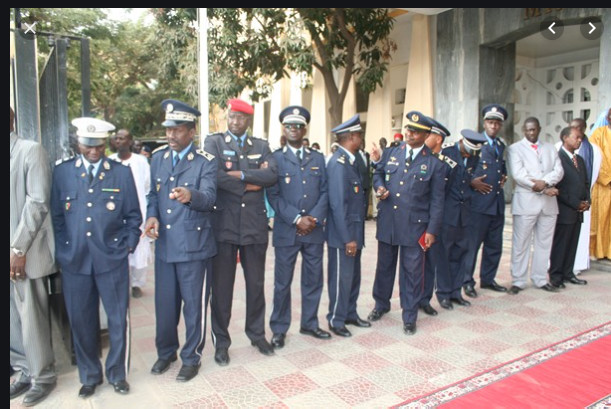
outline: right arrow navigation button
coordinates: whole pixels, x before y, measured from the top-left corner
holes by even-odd
[[[580,26],[580,30],[584,38],[591,40],[595,40],[601,37],[604,29],[603,23],[599,17],[591,17],[583,20],[582,21]]]

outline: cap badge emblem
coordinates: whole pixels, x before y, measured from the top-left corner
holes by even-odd
[[[418,122],[419,120],[419,116],[417,114],[413,114],[411,118],[413,120],[411,121]]]

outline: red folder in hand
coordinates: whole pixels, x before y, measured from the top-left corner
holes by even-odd
[[[426,234],[426,230],[421,236],[418,241],[418,243],[425,252],[427,250],[425,238]]]

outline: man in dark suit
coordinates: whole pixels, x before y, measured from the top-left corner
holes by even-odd
[[[366,202],[362,180],[356,162],[363,136],[358,114],[331,130],[336,134],[339,147],[329,160],[327,167],[329,186],[329,215],[326,228],[328,244],[328,287],[330,303],[327,318],[330,330],[338,336],[349,337],[352,333],[346,328],[346,324],[369,328],[371,324],[358,316],[356,305],[360,289],[361,275],[361,250],[364,244],[364,225],[366,214]]]
[[[267,189],[268,200],[276,213],[273,234],[273,244],[275,248],[274,291],[274,303],[269,325],[273,333],[272,342],[273,348],[282,348],[291,322],[291,288],[297,256],[300,252],[302,257],[301,276],[301,322],[300,333],[323,339],[330,339],[330,334],[319,327],[318,310],[323,284],[324,223],[327,217],[328,204],[327,181],[324,156],[320,153],[309,149],[302,143],[310,118],[310,113],[302,106],[289,106],[280,113],[280,120],[283,125],[283,133],[288,143],[285,147],[274,152],[273,156],[278,166],[278,183]]]
[[[130,168],[104,157],[106,139],[109,131],[114,130],[113,124],[92,118],[78,118],[72,121],[77,128],[80,155],[73,157],[58,164],[54,169],[51,200],[51,209],[56,245],[56,259],[62,271],[62,288],[72,332],[80,380],[83,385],[79,392],[79,397],[86,398],[94,394],[97,385],[101,384],[103,377],[102,368],[99,357],[99,300],[101,299],[108,318],[110,348],[106,361],[106,377],[117,393],[126,394],[130,390],[126,379],[129,362],[129,329],[128,325],[129,283],[128,255],[134,251],[139,241],[142,218],[134,180]]]
[[[590,192],[585,163],[583,159],[575,153],[581,144],[581,138],[577,129],[567,127],[562,130],[560,135],[562,146],[558,154],[565,174],[562,179],[556,186],[558,190],[557,200],[559,213],[556,222],[550,259],[550,267],[549,272],[551,284],[558,288],[565,288],[564,282],[568,282],[577,285],[585,285],[588,281],[577,278],[573,273],[573,269],[579,236],[579,232],[583,218],[583,212],[588,211],[590,207]]]
[[[40,143],[19,137],[14,131],[14,111],[10,108],[10,244],[10,365],[20,371],[19,377],[10,386],[10,400],[24,393],[23,405],[32,406],[44,400],[55,387],[57,377],[54,367],[54,356],[51,341],[51,330],[49,318],[49,303],[46,282],[48,276],[56,271],[53,252],[54,244],[49,208],[51,181],[51,175],[47,153]]]
[[[221,366],[229,364],[228,348],[232,342],[228,330],[232,306],[237,257],[239,253],[246,283],[247,301],[246,310],[246,335],[263,355],[273,355],[273,348],[265,338],[265,300],[264,291],[265,261],[268,239],[268,223],[263,188],[269,187],[277,183],[277,167],[267,142],[247,134],[254,111],[252,106],[239,99],[228,100],[228,132],[210,135],[205,139],[205,150],[218,158],[217,178],[218,182],[217,198],[213,215],[213,223],[218,252],[213,262],[211,310],[212,334],[216,350],[215,361]]]
[[[472,215],[469,227],[470,232],[469,249],[463,268],[465,294],[471,297],[478,297],[475,288],[474,271],[479,248],[483,246],[480,268],[480,288],[488,289],[499,292],[506,292],[508,288],[498,285],[495,280],[502,253],[505,202],[503,189],[507,176],[504,156],[505,144],[500,138],[499,133],[508,115],[506,110],[498,104],[489,104],[482,109],[482,114],[484,125],[483,137],[487,138],[480,151],[480,158],[474,171],[471,183],[472,192],[471,205]]]
[[[210,288],[210,277],[211,259],[216,253],[216,246],[211,227],[211,213],[216,197],[216,160],[212,155],[196,149],[193,140],[196,131],[195,124],[201,112],[178,100],[164,100],[161,105],[166,113],[165,120],[162,124],[166,129],[168,144],[159,148],[154,152],[151,167],[151,188],[148,196],[147,219],[145,230],[147,236],[155,240],[155,278],[156,346],[158,358],[150,371],[156,375],[163,374],[176,359],[179,346],[178,327],[182,307],[186,331],[185,342],[180,354],[182,362],[176,381],[187,382],[197,375],[205,342],[207,308]]]
[[[408,335],[415,334],[419,302],[422,296],[423,288],[425,253],[435,242],[436,236],[440,234],[443,215],[445,175],[444,166],[424,143],[430,132],[433,124],[429,118],[417,111],[412,111],[407,114],[407,125],[406,142],[396,147],[386,149],[381,158],[379,150],[373,150],[371,156],[375,164],[374,187],[380,200],[378,216],[378,229],[376,237],[378,241],[388,244],[384,247],[400,246],[400,274],[399,281],[404,333]],[[388,284],[391,291],[394,278],[394,270],[390,272],[380,268],[376,273],[376,281],[383,280],[385,290],[380,294],[388,294]],[[391,259],[395,254],[378,254],[378,259]],[[374,282],[374,289],[379,286]],[[379,308],[376,300],[376,311]]]

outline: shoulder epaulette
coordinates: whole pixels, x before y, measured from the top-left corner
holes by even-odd
[[[77,156],[75,155],[65,158],[58,159],[55,163],[56,166],[64,162],[66,162],[72,160]]]
[[[342,154],[342,155],[337,158],[337,163],[344,164],[345,164],[346,158],[346,156]]]
[[[442,160],[452,168],[454,168],[457,164],[457,162],[447,156],[443,155],[441,155],[440,160],[442,156],[443,158]]]
[[[212,161],[215,157],[214,155],[207,152],[202,149],[197,149],[196,152],[202,156],[204,156],[208,161]]]
[[[444,142],[446,143],[442,144],[442,149],[448,148],[454,146],[455,143],[453,142]]]
[[[497,137],[498,140],[500,140],[498,141],[502,143],[502,145],[507,146],[506,141],[501,137]]]
[[[158,152],[167,148],[169,146],[166,144],[160,146],[154,150],[153,150],[152,154],[154,154]]]

